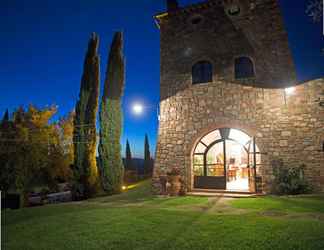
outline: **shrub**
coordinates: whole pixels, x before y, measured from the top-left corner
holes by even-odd
[[[312,191],[312,189],[310,185],[305,178],[304,172],[305,166],[304,164],[299,166],[290,166],[288,167],[284,165],[282,160],[276,160],[272,162],[273,172],[275,177],[273,186],[273,190],[272,190],[274,194],[283,195],[292,195],[303,194],[308,193]]]

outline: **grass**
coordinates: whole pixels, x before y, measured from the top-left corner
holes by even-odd
[[[87,201],[25,209],[5,212],[2,219],[3,225],[2,229],[3,249],[10,250],[49,249],[125,249],[129,250],[136,249],[263,249],[324,249],[324,198],[320,196],[302,197],[272,197],[241,199],[195,197],[161,198],[153,196],[150,192],[150,182],[144,182],[125,193],[110,197],[101,197]]]

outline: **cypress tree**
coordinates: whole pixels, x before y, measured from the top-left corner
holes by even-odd
[[[7,109],[2,120],[3,124],[4,122],[8,122],[9,120],[9,113],[8,109]]]
[[[122,129],[122,111],[121,104],[124,88],[125,72],[125,68],[123,52],[123,37],[121,32],[116,32],[114,36],[109,55],[103,94],[100,110],[100,132],[99,155],[99,165],[100,169],[102,186],[105,191],[111,194],[121,192],[124,170],[121,153],[121,146],[120,142]]]
[[[132,160],[132,156],[130,147],[128,139],[126,143],[125,162],[125,169],[128,170],[134,170]]]
[[[100,73],[98,49],[99,43],[99,38],[94,32],[89,40],[87,52],[85,58],[80,90],[79,99],[76,106],[74,125],[74,152],[75,156],[74,167],[74,191],[77,198],[88,198],[96,192],[98,191],[98,172],[96,162],[96,117],[98,110],[99,84]]]
[[[145,134],[144,152],[144,173],[146,176],[150,176],[152,172],[152,161],[151,157],[150,152],[149,142],[147,134]]]

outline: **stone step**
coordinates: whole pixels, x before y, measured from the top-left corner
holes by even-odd
[[[216,197],[235,198],[247,198],[263,196],[265,194],[260,194],[245,192],[221,191],[222,192],[212,191],[207,191],[209,192],[204,191],[200,192],[195,190],[196,191],[188,192],[187,195],[193,196],[212,197]]]
[[[218,193],[235,194],[255,194],[247,190],[245,191],[231,190],[215,189],[205,189],[195,188],[191,191],[193,192],[206,193],[204,192],[209,193]]]

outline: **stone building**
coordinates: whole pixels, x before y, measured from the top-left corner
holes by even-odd
[[[258,191],[269,192],[273,179],[273,160],[281,159],[285,166],[306,164],[305,175],[316,189],[324,191],[324,78],[297,84],[294,66],[283,21],[277,0],[235,0],[227,1],[211,0],[181,8],[175,0],[169,0],[167,12],[156,15],[155,19],[161,34],[160,120],[153,180],[153,184],[157,191],[161,189],[160,177],[165,175],[174,168],[180,169],[187,191],[206,189],[253,192]]]

